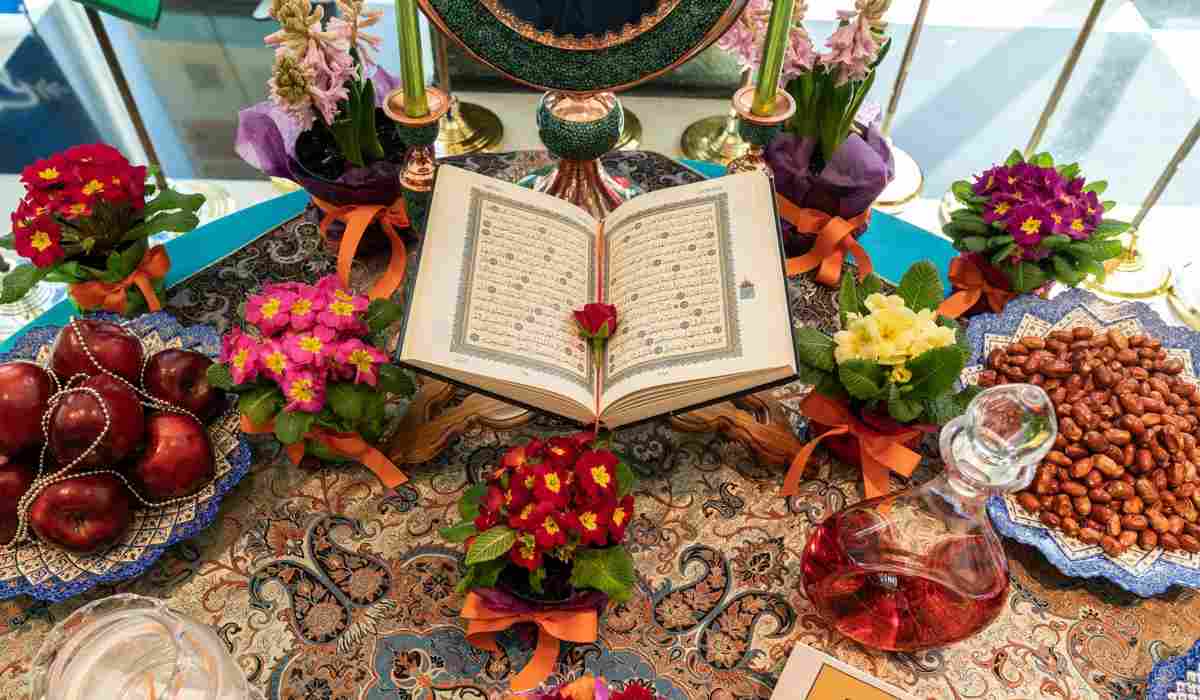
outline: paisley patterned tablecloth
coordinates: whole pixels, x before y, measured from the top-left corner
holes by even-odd
[[[619,684],[646,683],[671,700],[767,698],[794,643],[811,644],[925,698],[1140,698],[1152,663],[1190,648],[1200,628],[1200,597],[1177,589],[1158,599],[1139,600],[1107,584],[1064,579],[1033,550],[1009,543],[1013,582],[1008,604],[997,622],[979,636],[943,649],[913,655],[875,653],[841,637],[819,618],[798,587],[799,558],[809,530],[825,515],[862,496],[854,472],[826,462],[797,498],[780,499],[781,469],[762,466],[746,448],[714,435],[681,434],[660,422],[617,433],[618,448],[635,458],[640,476],[637,516],[628,529],[640,581],[633,601],[607,609],[598,643],[565,647],[556,673],[563,678],[596,672]],[[410,468],[411,481],[391,495],[363,468],[294,469],[268,439],[255,442],[255,469],[225,501],[218,523],[191,542],[175,546],[145,576],[65,604],[47,605],[23,598],[0,603],[0,698],[25,698],[29,663],[49,627],[89,599],[125,590],[168,599],[175,608],[214,627],[247,674],[272,700],[499,698],[532,652],[532,636],[520,630],[502,639],[502,653],[484,653],[465,643],[454,587],[463,571],[460,552],[441,543],[435,530],[455,518],[455,500],[510,444],[568,429],[549,417],[512,432],[473,430],[430,463]],[[335,268],[312,223],[302,217],[284,224],[171,292],[167,308],[187,323],[210,323],[224,330],[248,292],[267,279],[313,279]],[[610,157],[609,167],[650,189],[695,181],[699,175],[659,155],[633,152]],[[789,280],[795,321],[829,328],[835,319],[832,294],[803,277]],[[512,180],[545,161],[539,153],[457,157],[467,167]],[[782,404],[795,412],[796,387],[777,390]],[[357,283],[384,263],[374,260],[354,269]],[[927,463],[914,478],[927,478],[937,466]]]

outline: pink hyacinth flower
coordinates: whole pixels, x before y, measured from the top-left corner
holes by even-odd
[[[283,331],[289,326],[290,320],[289,310],[295,295],[288,292],[277,292],[277,293],[253,295],[247,301],[245,313],[246,320],[256,326],[262,332],[264,336],[271,337]]]
[[[869,75],[871,66],[879,49],[879,44],[872,33],[869,19],[862,13],[857,15],[844,11],[838,11],[839,18],[845,23],[836,29],[825,44],[832,50],[820,57],[820,62],[831,71],[836,73],[836,85],[840,86],[849,81],[863,80]]]
[[[308,331],[287,333],[283,339],[283,347],[289,358],[298,365],[309,367],[320,367],[326,359],[332,356],[335,350],[334,340],[336,336],[335,330],[322,326],[317,326]]]
[[[300,412],[318,413],[324,406],[325,400],[325,380],[323,375],[309,370],[292,370],[285,378],[282,384],[284,395],[287,402],[285,409],[290,412]]]
[[[379,366],[387,361],[387,355],[376,348],[357,339],[350,339],[342,342],[338,347],[336,357],[339,367],[353,368],[354,383],[376,386],[378,381],[378,372]]]
[[[266,342],[261,346],[259,354],[259,363],[261,371],[267,376],[278,383],[282,383],[288,371],[296,365],[287,354],[282,342],[275,338]]]
[[[290,321],[290,328],[295,331],[305,331],[316,325],[319,314],[327,307],[329,296],[311,286],[306,286],[304,289],[297,291],[289,309]]]

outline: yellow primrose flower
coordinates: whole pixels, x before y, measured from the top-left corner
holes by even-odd
[[[903,365],[896,365],[891,372],[891,378],[894,383],[901,384],[908,382],[912,379],[912,374],[910,370]]]

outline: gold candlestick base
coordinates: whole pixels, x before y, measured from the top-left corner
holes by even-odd
[[[615,146],[615,150],[637,150],[640,145],[643,134],[643,128],[640,120],[635,113],[627,108],[623,108],[624,112],[624,125],[620,138]]]
[[[897,214],[921,194],[924,184],[923,173],[918,163],[905,151],[888,139],[894,162],[894,177],[872,206],[890,214]]]
[[[1147,257],[1137,248],[1137,235],[1135,230],[1130,236],[1128,245],[1124,254],[1106,264],[1107,275],[1105,281],[1101,283],[1092,278],[1083,283],[1087,288],[1102,294],[1121,299],[1137,300],[1153,298],[1167,294],[1171,286],[1171,270],[1165,265]]]
[[[751,146],[738,134],[737,112],[731,109],[728,115],[717,115],[704,118],[693,123],[686,128],[681,138],[680,147],[685,158],[711,162],[726,166],[736,159],[746,155]]]
[[[492,111],[483,106],[451,98],[451,108],[439,124],[439,133],[434,145],[437,158],[480,152],[495,151],[503,139],[503,126],[499,117]]]
[[[427,87],[426,92],[428,110],[426,114],[415,117],[407,115],[404,108],[404,95],[402,89],[398,89],[389,94],[384,103],[383,108],[388,117],[399,124],[401,128],[417,130],[432,129],[427,143],[414,145],[408,151],[404,168],[400,176],[400,183],[405,189],[416,192],[428,192],[432,190],[436,172],[436,153],[433,145],[436,140],[437,126],[441,119],[449,112],[451,104],[450,96],[444,91],[435,87]]]

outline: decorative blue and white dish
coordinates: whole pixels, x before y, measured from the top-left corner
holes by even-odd
[[[1185,378],[1197,384],[1197,364],[1200,360],[1200,334],[1183,327],[1167,325],[1147,304],[1131,302],[1111,304],[1081,289],[1071,289],[1049,301],[1029,296],[1019,297],[1008,304],[1001,314],[982,314],[971,319],[967,334],[973,352],[962,375],[964,382],[975,384],[991,349],[1007,345],[1024,336],[1044,336],[1055,330],[1086,326],[1097,330],[1114,328],[1126,335],[1144,333],[1161,340],[1170,357],[1183,361]],[[1070,576],[1106,579],[1137,595],[1145,597],[1161,594],[1173,585],[1200,588],[1200,555],[1181,551],[1169,552],[1132,547],[1117,558],[1110,557],[1097,545],[1089,545],[1041,523],[1038,517],[1020,506],[1012,494],[989,499],[988,510],[995,528],[1003,535],[1038,548],[1057,569]]]
[[[216,475],[206,487],[191,497],[164,507],[135,509],[130,527],[122,539],[106,551],[84,555],[72,553],[35,538],[13,546],[0,546],[0,600],[26,595],[49,602],[63,601],[94,587],[136,577],[147,571],[169,546],[192,537],[214,521],[222,498],[247,474],[251,465],[251,451],[240,431],[238,413],[232,407],[209,424],[208,431],[214,454]],[[184,327],[168,312],[158,312],[138,317],[124,323],[130,331],[141,338],[148,357],[163,349],[176,348],[197,351],[215,358],[220,351],[220,336],[211,326]],[[61,326],[47,326],[32,329],[18,339],[10,352],[0,354],[0,362],[22,359],[48,365],[52,346]],[[105,314],[97,317],[120,322],[119,318]]]
[[[1155,663],[1148,678],[1146,700],[1200,700],[1200,641],[1197,641],[1186,654],[1166,659]]]

